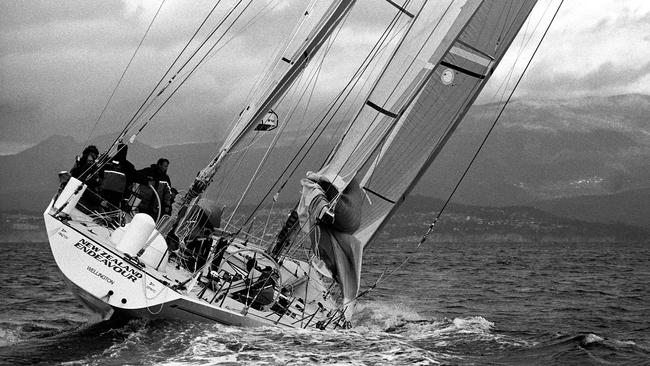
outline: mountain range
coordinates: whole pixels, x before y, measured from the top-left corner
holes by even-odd
[[[529,206],[563,217],[603,223],[617,222],[650,228],[650,152],[650,96],[634,94],[605,97],[592,97],[556,100],[520,100],[511,102],[453,197],[453,202],[467,205],[493,207],[514,206]],[[57,172],[70,169],[77,154],[83,149],[82,144],[67,136],[54,136],[16,155],[0,156],[0,200],[3,210],[41,210],[58,187]],[[502,105],[490,104],[474,106],[440,155],[414,189],[414,194],[443,199],[449,196]],[[192,143],[154,148],[136,141],[129,148],[129,160],[140,169],[153,163],[161,156],[171,160],[169,172],[173,185],[180,189],[185,188],[216,151],[219,142]],[[298,148],[290,139],[280,140],[280,148],[270,156],[260,179],[247,196],[247,203],[253,202],[268,192],[274,193],[277,188],[274,182]],[[256,144],[249,149],[232,175],[216,178],[216,185],[232,187],[246,187],[248,172],[257,168],[257,163],[266,150]],[[283,193],[279,200],[287,202],[297,199],[298,181],[308,169],[316,170],[331,147],[324,144],[315,146],[287,183],[291,194]],[[114,136],[101,136],[89,142],[103,149],[113,141]],[[237,195],[221,197],[226,204],[234,203]]]

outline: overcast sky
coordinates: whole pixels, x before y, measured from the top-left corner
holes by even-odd
[[[12,153],[55,134],[73,136],[80,141],[85,140],[162,0],[0,0],[0,154]],[[518,91],[517,96],[551,98],[629,93],[650,94],[650,0],[566,0],[555,23]],[[155,120],[156,126],[148,129],[142,140],[153,145],[215,140],[243,106],[246,94],[279,40],[292,28],[292,21],[301,11],[306,0],[275,0],[260,22],[250,27],[199,70]],[[118,131],[144,99],[215,2],[204,0],[167,0],[94,135]],[[337,52],[344,54],[359,54],[370,45],[390,8],[384,0],[360,0],[358,5],[341,34]],[[260,9],[270,0],[257,0],[250,13]],[[540,0],[538,7],[545,7],[550,0]]]

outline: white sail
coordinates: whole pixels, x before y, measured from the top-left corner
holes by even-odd
[[[410,189],[439,152],[478,95],[536,3],[534,0],[524,1],[468,1],[463,4],[453,3],[436,26],[431,26],[435,19],[418,18],[409,36],[367,100],[337,152],[323,173],[329,176],[341,176],[349,179],[361,171],[360,182],[370,200],[364,201],[363,222],[356,236],[366,245],[393,208],[403,200]],[[436,5],[427,3],[421,12],[425,12]],[[426,38],[427,43],[421,47],[421,38]]]
[[[356,0],[336,0],[334,1],[319,1],[311,11],[310,17],[318,20],[304,40],[300,41],[300,34],[297,35],[297,41],[290,45],[281,56],[271,73],[266,76],[259,93],[243,111],[223,145],[223,149],[228,150],[235,146],[244,134],[255,127],[293,83],[296,78],[349,11]]]
[[[452,2],[441,17],[432,16],[436,11],[437,3],[425,2],[417,13],[415,21],[372,90],[335,152],[321,171],[310,175],[312,180],[329,182],[336,187],[342,198],[355,191],[352,186],[358,183],[366,197],[362,202],[360,222],[353,232],[339,232],[334,225],[318,224],[319,236],[315,242],[321,255],[341,284],[346,303],[352,303],[358,291],[360,281],[361,253],[438,154],[482,89],[535,5],[535,0],[486,1],[470,0]],[[322,215],[322,210],[313,213],[315,205],[303,200],[300,211],[309,210],[311,215]],[[303,195],[317,196],[309,189],[309,180],[303,180]],[[321,191],[321,195],[330,196],[331,192]],[[343,264],[352,268],[341,268]],[[311,222],[319,222],[312,217]]]
[[[333,0],[329,1],[319,1],[304,13],[313,20],[309,23],[298,27],[295,34],[297,38],[289,40],[282,52],[274,62],[262,81],[248,106],[243,110],[217,154],[197,176],[188,191],[179,203],[180,208],[176,210],[180,215],[176,231],[178,235],[186,232],[185,223],[186,208],[194,202],[206,189],[211,182],[219,166],[229,151],[234,148],[250,131],[254,131],[258,124],[272,109],[301,73],[309,61],[350,11],[356,0]]]
[[[349,12],[356,0],[333,0],[335,1],[318,2],[309,17],[317,20],[302,41],[292,42],[285,48],[285,52],[276,60],[272,69],[265,77],[257,92],[238,118],[221,148],[220,153],[208,166],[202,175],[213,176],[219,162],[226,152],[234,148],[248,132],[254,130],[256,126],[286,92],[300,74],[306,65]],[[297,33],[299,39],[301,33]]]

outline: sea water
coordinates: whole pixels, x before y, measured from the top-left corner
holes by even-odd
[[[476,243],[472,244],[427,242],[418,249],[414,244],[395,241],[370,247],[364,259],[364,289],[382,278],[377,288],[360,299],[352,329],[322,331],[268,327],[240,328],[215,324],[134,320],[126,322],[103,321],[86,311],[68,290],[46,244],[0,244],[0,364],[184,365],[188,364],[265,365],[295,364],[376,365],[440,364],[483,365],[650,364],[650,246],[646,244],[527,243],[511,244]],[[393,273],[407,256],[409,261]]]

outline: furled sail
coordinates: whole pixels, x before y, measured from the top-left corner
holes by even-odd
[[[311,176],[334,185],[337,192],[344,192],[350,183],[357,181],[365,195],[362,205],[361,224],[348,241],[338,240],[334,245],[348,249],[339,250],[353,256],[361,256],[358,246],[365,247],[402,201],[408,192],[439,153],[483,87],[535,5],[536,0],[512,0],[490,1],[469,0],[452,2],[441,16],[434,16],[438,2],[410,3],[416,15],[415,21],[382,73],[336,150],[322,170]],[[357,295],[359,278],[339,280],[349,303]],[[352,257],[345,261],[359,267],[339,273],[339,276],[360,275],[361,258]],[[334,250],[322,246],[328,244],[328,240],[319,240],[321,257]],[[303,181],[303,194],[314,194],[306,189]],[[345,288],[347,284],[356,284],[357,288]],[[303,204],[308,207],[314,204],[312,200]]]

